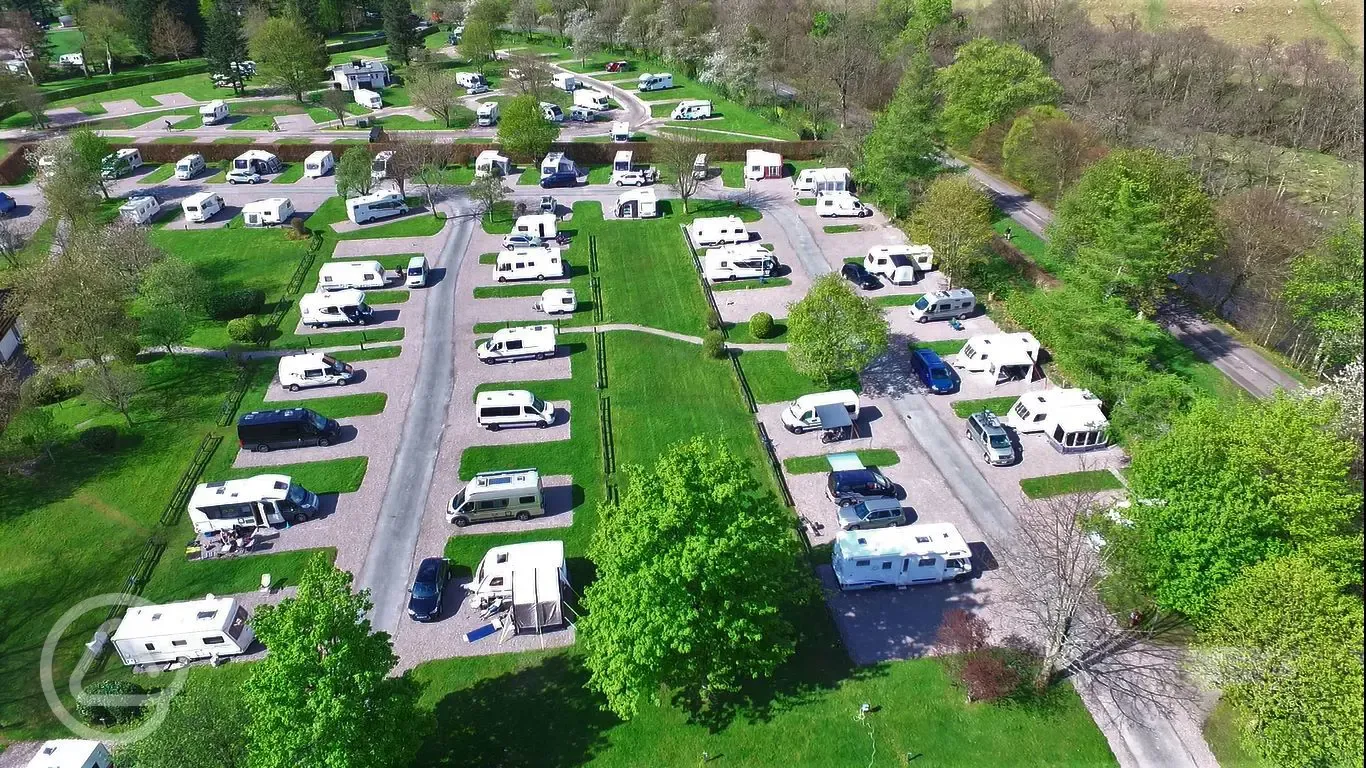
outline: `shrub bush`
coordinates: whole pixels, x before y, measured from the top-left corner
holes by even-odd
[[[705,336],[703,342],[703,348],[704,352],[709,358],[720,359],[726,356],[725,340],[722,334],[719,330],[711,330]]]
[[[78,442],[84,447],[93,451],[108,451],[114,448],[118,439],[118,431],[114,426],[106,425],[89,427],[78,434]]]
[[[719,313],[713,310],[708,313],[706,324],[707,330],[718,331],[725,325]]]
[[[1008,664],[1002,653],[998,653],[995,649],[984,649],[969,653],[963,661],[958,674],[969,701],[983,701],[992,702],[1011,696],[1020,685],[1021,680],[1018,672]]]
[[[763,312],[758,312],[753,315],[749,323],[750,331],[755,338],[762,339],[766,339],[770,338],[774,335],[775,327],[773,318],[769,313]]]
[[[254,344],[259,343],[262,337],[263,329],[260,323],[254,315],[249,315],[228,321],[227,329],[229,337],[234,341],[245,344]]]
[[[20,392],[22,401],[30,406],[44,406],[64,401],[81,394],[82,388],[79,379],[74,373],[49,371],[44,369],[22,383]]]
[[[78,718],[90,724],[120,724],[132,722],[141,716],[141,707],[133,707],[113,706],[95,703],[90,700],[96,696],[133,695],[142,695],[146,693],[145,689],[135,683],[119,680],[105,680],[94,685],[76,699],[75,713]]]
[[[213,296],[209,300],[206,307],[209,315],[216,320],[231,320],[245,316],[258,313],[263,309],[265,301],[264,292],[259,289],[249,288],[223,292]]]

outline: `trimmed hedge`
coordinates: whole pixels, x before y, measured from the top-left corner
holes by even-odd
[[[248,288],[224,292],[210,297],[207,303],[208,314],[213,318],[219,320],[231,320],[258,313],[263,309],[265,301],[265,294],[261,289]]]

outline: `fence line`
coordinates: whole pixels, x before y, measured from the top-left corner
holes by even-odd
[[[225,396],[224,400],[220,407],[218,426],[228,426],[236,412],[254,375],[255,366],[244,364],[240,369],[238,375],[231,388]]]
[[[593,304],[593,315],[595,322],[602,322],[604,318],[604,310],[599,273],[598,254],[596,236],[590,235],[589,240],[590,268],[590,282]]]

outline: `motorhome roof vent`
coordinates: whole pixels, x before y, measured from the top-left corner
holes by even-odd
[[[288,488],[288,483],[283,482],[279,481],[275,481],[273,484],[274,489],[279,490],[284,490]]]
[[[932,538],[923,536],[916,536],[916,543],[930,543]]]
[[[218,611],[216,610],[205,611],[201,611],[197,613],[196,618],[199,620],[206,620],[211,619],[215,617]]]
[[[151,617],[151,621],[156,621],[160,619],[163,615],[159,613],[154,613]]]
[[[507,553],[501,553],[497,555],[496,562],[500,564],[508,562],[508,557]]]

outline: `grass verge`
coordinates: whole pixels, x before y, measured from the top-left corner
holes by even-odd
[[[829,464],[827,455],[792,457],[783,460],[784,469],[790,474],[811,474],[829,471]],[[896,451],[889,449],[870,449],[855,452],[860,460],[865,466],[883,468],[899,464],[900,458]]]
[[[1123,486],[1113,473],[1107,470],[1087,470],[1034,478],[1021,479],[1020,483],[1022,492],[1030,499],[1040,499],[1064,494],[1084,492],[1095,492],[1121,489]]]

